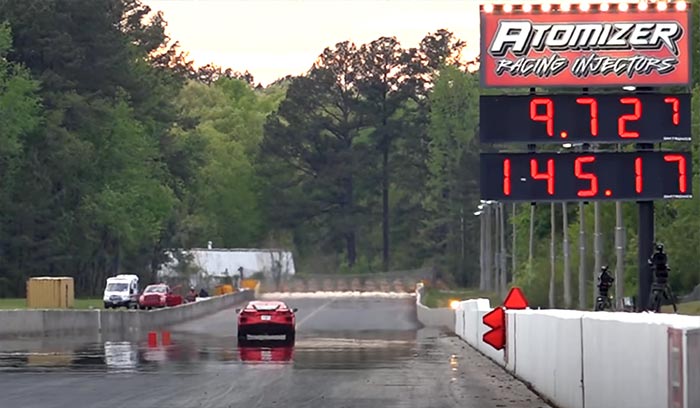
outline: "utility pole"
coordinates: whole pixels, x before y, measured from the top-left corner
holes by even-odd
[[[583,202],[579,202],[579,222],[580,226],[579,231],[579,286],[578,290],[579,308],[581,311],[586,309],[586,254],[587,256],[586,249],[585,218],[585,206]]]
[[[597,276],[602,266],[602,242],[600,222],[600,202],[595,200],[594,205],[594,267],[593,280]],[[592,292],[593,304],[595,304],[596,293],[595,286],[595,279],[593,282],[593,288]]]
[[[652,282],[652,276],[647,262],[653,252],[655,223],[654,222],[654,201],[643,201],[638,203],[638,226],[639,230],[638,235],[638,290],[636,302],[636,308],[638,312],[648,310],[650,293]]]
[[[464,201],[460,208],[460,248],[461,252],[459,272],[461,277],[463,285],[474,285],[466,275],[465,260],[465,241],[464,236],[465,230],[464,207]]]
[[[564,268],[563,281],[564,279],[564,307],[570,310],[572,301],[571,296],[571,278],[569,244],[568,221],[568,207],[566,202],[562,203],[563,219],[563,246]]]
[[[555,307],[555,297],[556,267],[555,242],[556,238],[555,231],[555,216],[556,208],[554,203],[552,202],[550,206],[551,240],[550,238],[550,277],[548,298],[549,302],[549,308],[552,309]]]
[[[624,254],[625,242],[623,220],[623,210],[621,201],[615,201],[616,211],[616,222],[615,237],[616,257],[615,282],[615,305],[616,310],[623,310],[624,284]],[[617,147],[617,151],[621,151],[622,146],[618,144]]]
[[[624,252],[625,244],[622,208],[622,202],[618,201],[616,203],[616,225],[615,242],[617,258],[615,276],[615,301],[617,310],[622,310],[623,306],[624,288]]]

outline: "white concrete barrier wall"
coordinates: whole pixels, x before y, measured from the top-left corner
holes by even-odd
[[[699,358],[697,347],[687,346],[689,339],[685,337],[688,332],[696,333],[700,327],[700,317],[664,314],[588,312],[560,310],[536,310],[506,311],[506,351],[497,351],[483,342],[482,336],[489,329],[482,321],[484,315],[492,310],[487,299],[461,301],[455,313],[455,329],[457,335],[518,377],[529,384],[543,396],[561,408],[652,408],[669,407],[670,390],[669,329],[677,329],[683,332],[682,363],[682,380],[685,404],[672,406],[676,408],[694,408],[695,398],[693,394],[698,387],[693,369]]]
[[[424,326],[431,327],[441,327],[445,328],[451,332],[455,332],[455,324],[456,316],[454,310],[447,308],[429,308],[419,303],[416,304],[417,311],[417,318]]]
[[[254,298],[254,293],[249,290],[215,297],[196,302],[168,308],[147,311],[131,310],[0,310],[0,337],[4,338],[13,337],[30,337],[93,332],[129,332],[159,328],[201,317]]]
[[[583,391],[581,381],[582,366],[581,319],[583,312],[571,311],[540,311],[527,310],[508,313],[507,338],[509,357],[508,368],[519,377],[533,386],[540,394],[548,396],[551,401],[560,407],[583,408]],[[588,405],[596,407],[603,405]]]
[[[424,289],[422,282],[416,285],[416,308],[417,318],[420,323],[427,327],[441,327],[445,328],[451,332],[455,332],[456,317],[455,310],[450,308],[430,308],[423,305],[422,300]]]
[[[583,332],[588,335],[583,337],[583,351],[585,362],[583,375],[585,384],[585,400],[587,406],[613,406],[621,408],[652,407],[662,407],[668,404],[667,382],[668,362],[667,356],[668,328],[666,324],[642,321],[634,323],[630,322],[623,323],[612,313],[602,313],[597,316],[588,315],[583,318]],[[643,315],[629,317],[649,317]]]

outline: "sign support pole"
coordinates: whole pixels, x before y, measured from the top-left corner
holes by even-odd
[[[655,237],[655,232],[654,201],[640,201],[638,204],[638,289],[636,305],[637,312],[647,311],[652,282],[648,261],[651,256]],[[653,150],[654,144],[637,144],[637,151]],[[651,91],[651,88],[637,89],[641,91]]]
[[[648,259],[651,258],[654,239],[654,201],[640,201],[638,205],[638,286],[637,303],[636,308],[638,312],[644,311],[648,309],[649,298],[652,282],[652,278],[648,264]]]

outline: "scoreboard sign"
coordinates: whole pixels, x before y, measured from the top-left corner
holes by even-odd
[[[516,95],[512,96],[492,95],[480,95],[480,143],[560,144],[565,143],[606,143],[617,144],[640,143],[654,143],[668,141],[681,141],[686,142],[691,140],[691,94],[664,94],[660,93],[616,94],[594,94]]]
[[[557,201],[641,201],[659,199],[692,198],[692,159],[689,152],[642,151],[638,152],[533,153],[482,153],[480,157],[481,200],[538,202]]]
[[[690,44],[691,40],[690,15],[686,2],[667,3],[663,2],[651,2],[610,4],[545,4],[501,5],[485,4],[481,6],[481,86],[486,87],[530,88],[539,87],[572,87],[583,88],[618,87],[633,85],[638,87],[685,86],[691,84]]]

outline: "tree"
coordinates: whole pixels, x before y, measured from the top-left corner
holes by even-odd
[[[464,72],[453,66],[446,66],[439,73],[430,97],[431,104],[430,123],[428,130],[430,138],[428,162],[429,173],[427,185],[427,193],[423,202],[426,213],[422,236],[428,251],[443,257],[442,265],[449,269],[459,271],[459,281],[463,284],[476,284],[478,266],[475,262],[478,256],[477,240],[467,238],[478,236],[478,226],[472,214],[478,203],[478,185],[479,181],[478,164],[478,151],[476,137],[478,118],[478,77],[474,74]]]
[[[275,214],[273,220],[278,226],[295,228],[307,223],[323,223],[325,231],[318,237],[322,244],[338,249],[337,243],[343,240],[348,265],[353,266],[357,257],[356,226],[358,211],[355,181],[361,162],[358,153],[360,149],[356,143],[365,119],[359,111],[360,96],[357,87],[358,64],[356,46],[349,42],[337,43],[334,49],[326,48],[307,76],[294,78],[289,86],[285,100],[267,122],[261,148],[262,160],[265,164],[265,174],[273,179],[268,186],[270,193],[268,202],[270,214]]]
[[[371,136],[376,142],[377,148],[381,153],[382,232],[383,264],[384,272],[389,270],[390,245],[389,202],[390,176],[389,159],[392,140],[399,135],[401,128],[401,119],[395,116],[407,98],[405,82],[406,75],[405,68],[406,54],[396,39],[392,37],[383,37],[362,46],[359,51],[361,64],[359,79],[359,91],[362,95],[363,105],[368,117],[368,122],[373,125]]]
[[[427,36],[422,40],[419,48],[403,49],[395,37],[382,37],[360,48],[361,73],[358,81],[364,108],[368,115],[369,134],[380,154],[382,210],[382,252],[383,267],[386,272],[390,267],[390,193],[393,184],[396,194],[401,194],[401,186],[413,191],[419,190],[423,183],[406,183],[406,179],[412,179],[406,172],[410,168],[421,167],[427,153],[419,141],[425,140],[425,123],[427,123],[427,92],[433,79],[433,75],[442,64],[457,64],[461,50],[465,44],[448,31],[440,30]],[[392,184],[390,177],[392,170],[401,169],[402,179]],[[391,156],[396,163],[393,167],[390,162]],[[405,216],[411,213],[404,211]]]
[[[197,124],[187,129],[179,129],[178,136],[185,144],[202,143],[201,156],[193,168],[189,187],[185,201],[187,207],[180,215],[183,219],[182,227],[178,233],[182,245],[189,246],[211,240],[224,247],[250,247],[263,238],[264,221],[259,202],[261,198],[258,193],[261,185],[253,165],[263,134],[263,128],[267,115],[277,107],[283,93],[271,91],[263,92],[252,89],[248,83],[237,79],[222,78],[210,85],[191,81],[183,90],[178,100],[181,114],[186,121]]]
[[[141,269],[152,256],[148,249],[153,247],[174,204],[170,190],[168,169],[163,164],[159,144],[165,139],[174,116],[172,100],[179,82],[172,73],[159,68],[149,60],[149,53],[165,41],[162,19],[144,23],[136,16],[145,14],[147,9],[136,0],[110,1],[106,0],[48,1],[31,0],[21,3],[0,0],[0,19],[9,21],[13,30],[13,48],[7,55],[8,61],[25,65],[34,77],[41,81],[40,95],[45,112],[41,128],[27,138],[24,147],[17,188],[8,192],[14,205],[4,211],[11,215],[6,222],[7,268],[25,274],[63,274],[76,277],[77,291],[93,291],[102,286],[104,277],[123,268]]]
[[[0,184],[0,274],[0,296],[7,296],[20,290],[23,283],[22,276],[25,271],[14,267],[12,257],[24,243],[22,237],[13,234],[13,217],[20,208],[14,200],[14,192],[22,188],[21,181],[22,162],[25,158],[24,150],[26,145],[36,133],[43,120],[40,99],[38,95],[39,84],[30,78],[29,72],[23,66],[8,61],[6,57],[11,46],[11,30],[6,22],[0,25],[0,170],[2,177]]]

